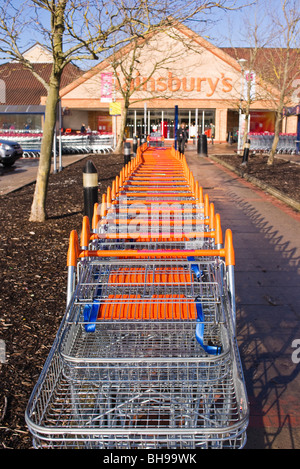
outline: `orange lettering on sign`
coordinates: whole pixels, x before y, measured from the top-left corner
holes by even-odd
[[[214,95],[218,89],[224,93],[228,93],[233,90],[232,78],[228,78],[222,73],[220,78],[203,77],[183,77],[181,78],[176,76],[171,72],[169,72],[167,77],[160,76],[156,79],[152,77],[140,77],[139,73],[131,80],[130,89],[133,90],[141,90],[151,92],[157,92],[161,93],[166,91],[173,92],[173,93],[178,91],[189,92],[197,91],[199,93],[203,93],[206,97],[210,97]],[[115,85],[116,90],[120,90],[119,78]],[[126,81],[124,80],[123,85],[123,89],[126,90]]]
[[[211,90],[211,93],[206,93],[206,96],[209,97],[213,95],[216,89],[217,85],[219,81],[219,78],[217,79],[215,83],[214,84],[211,78],[207,78],[207,81]]]
[[[232,89],[233,85],[230,83],[227,82],[232,81],[232,79],[230,78],[223,78],[222,82],[223,86],[222,91],[225,92],[230,92]]]
[[[185,77],[182,79],[183,91],[188,92],[190,92],[194,90],[195,84],[195,78],[190,78],[190,85],[188,89],[187,84],[187,78]]]
[[[168,75],[168,87],[169,91],[175,92],[179,90],[181,86],[181,80],[178,78],[173,76],[171,72],[169,72]],[[173,89],[173,81],[175,81],[175,86]]]
[[[157,80],[157,91],[158,91],[162,92],[167,90],[167,83],[165,83],[166,79],[167,78],[161,77],[160,76]]]
[[[201,92],[201,85],[203,81],[206,81],[206,78],[197,78],[197,91],[200,92]]]

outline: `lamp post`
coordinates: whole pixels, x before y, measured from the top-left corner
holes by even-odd
[[[244,66],[247,61],[245,60],[247,59],[240,58],[242,59],[237,59],[237,61],[239,64],[241,68],[241,87],[240,92],[239,111],[239,122],[238,141],[238,146],[237,150],[238,154],[240,153],[241,149],[241,140],[242,120],[242,106],[241,104],[243,96],[244,73]]]

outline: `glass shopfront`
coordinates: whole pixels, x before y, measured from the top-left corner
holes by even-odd
[[[139,137],[142,135],[148,135],[152,132],[158,132],[162,134],[165,139],[174,139],[175,111],[174,109],[165,109],[161,110],[155,109],[145,109],[129,109],[128,114],[126,130],[126,137],[131,138],[135,135]],[[191,138],[195,135],[194,126],[196,126],[196,134],[201,134],[207,131],[211,126],[211,124],[215,125],[215,109],[197,109],[189,110],[187,109],[178,109],[178,125],[185,123],[189,133],[189,137]]]
[[[0,117],[0,130],[6,132],[10,131],[27,132],[42,132],[42,124],[43,116],[40,114],[32,114],[28,113],[24,114],[3,113]]]

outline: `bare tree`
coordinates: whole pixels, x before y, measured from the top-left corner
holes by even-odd
[[[169,99],[173,96],[162,87],[156,89],[154,85],[156,75],[164,71],[171,71],[176,81],[176,72],[174,73],[174,64],[179,61],[182,56],[192,51],[200,56],[201,50],[198,42],[199,38],[196,33],[182,24],[200,14],[202,31],[203,33],[203,18],[208,12],[212,13],[217,7],[226,10],[230,6],[224,2],[200,2],[197,6],[197,13],[193,10],[182,11],[175,17],[169,17],[164,21],[156,25],[152,32],[141,36],[136,30],[136,38],[127,46],[121,50],[115,52],[108,60],[113,71],[115,82],[115,88],[122,101],[121,122],[117,145],[115,149],[116,154],[120,152],[123,144],[129,107],[141,101],[149,101],[159,98]],[[205,25],[216,21],[209,19],[205,19]],[[134,26],[130,24],[131,35],[133,35]],[[146,63],[147,73],[142,73]],[[164,44],[162,56],[160,53],[162,49],[161,44]],[[181,99],[185,94],[181,92]],[[184,71],[188,71],[186,65]],[[238,8],[242,8],[241,4]]]
[[[269,33],[261,19],[264,14],[258,1],[255,1],[243,14],[242,19],[244,26],[239,32],[239,40],[243,47],[236,47],[232,44],[231,35],[226,38],[231,44],[231,49],[230,53],[236,60],[240,67],[240,80],[233,84],[236,95],[239,97],[236,101],[236,106],[239,113],[240,119],[243,118],[243,131],[241,136],[239,133],[239,141],[238,150],[243,149],[248,138],[248,133],[251,109],[256,102],[267,100],[268,96],[267,90],[269,88],[260,75],[261,63],[261,52],[269,45]],[[228,31],[232,34],[234,26],[229,19],[228,26]],[[241,132],[242,125],[239,122],[239,132]]]
[[[274,139],[267,163],[269,165],[273,165],[280,134],[282,128],[283,108],[291,103],[292,95],[294,91],[292,84],[299,71],[299,67],[300,51],[299,47],[300,19],[300,13],[299,2],[296,0],[282,0],[280,15],[272,12],[273,31],[277,32],[274,38],[274,48],[271,54],[266,55],[265,66],[263,69],[263,76],[265,75],[269,82],[279,90],[279,94],[278,98],[275,102],[276,106],[276,113]]]
[[[215,8],[226,9],[235,8],[236,0],[209,1],[205,0],[188,0],[184,2],[177,0],[46,0],[26,0],[21,4],[16,0],[3,0],[0,9],[0,54],[11,59],[19,62],[32,71],[38,80],[42,81],[47,91],[45,118],[39,165],[34,196],[31,208],[30,220],[36,222],[42,222],[47,218],[46,209],[46,202],[48,182],[50,171],[53,139],[60,85],[62,73],[66,65],[71,61],[80,60],[97,59],[98,55],[127,43],[137,37],[142,37],[155,29],[156,25],[161,25],[170,18],[171,12],[173,18],[187,19],[198,15],[205,11]],[[22,40],[24,31],[33,27],[39,31],[53,56],[53,64],[50,77],[47,83],[36,73],[30,62],[26,60],[22,52],[23,47]],[[132,32],[128,25],[140,26]]]
[[[71,61],[89,59],[97,59],[99,54],[114,46],[120,45],[127,42],[129,38],[124,31],[125,24],[136,22],[143,25],[146,32],[151,27],[149,18],[144,15],[144,7],[146,2],[138,2],[135,6],[130,0],[121,2],[114,0],[91,0],[87,1],[75,0],[27,0],[21,6],[14,0],[5,0],[0,9],[0,54],[21,63],[33,73],[37,79],[41,81],[47,90],[47,96],[44,127],[39,164],[34,196],[31,208],[30,221],[42,222],[47,218],[46,209],[46,201],[48,182],[50,171],[53,139],[56,120],[56,110],[59,97],[59,92],[62,73],[66,65]],[[22,52],[22,36],[27,26],[34,26],[44,36],[45,41],[52,53],[53,59],[52,71],[48,83],[37,74],[32,65],[24,56]],[[45,20],[41,19],[45,16]]]
[[[124,139],[127,119],[129,107],[137,103],[144,101],[148,102],[155,99],[160,98],[168,99],[172,97],[172,93],[167,88],[166,84],[162,83],[162,73],[172,73],[172,79],[176,81],[176,72],[174,72],[174,64],[180,60],[184,51],[193,47],[192,40],[189,36],[180,35],[171,24],[163,24],[161,28],[143,38],[137,38],[132,41],[129,47],[121,50],[111,56],[109,62],[114,72],[116,93],[122,98],[122,107],[120,131],[115,151],[117,154],[121,151]],[[158,76],[161,82],[157,85],[155,78]],[[164,43],[163,52],[160,45]],[[184,92],[182,92],[180,97],[184,97]],[[168,40],[168,46],[165,44]]]
[[[299,39],[300,9],[298,0],[280,0],[281,9],[278,9],[278,2],[274,8],[274,4],[266,6],[263,2],[263,9],[258,9],[253,17],[245,18],[245,37],[240,37],[249,47],[235,49],[235,59],[246,58],[244,69],[248,68],[248,73],[255,72],[255,93],[251,94],[251,80],[245,87],[240,105],[245,117],[245,130],[243,141],[243,145],[246,139],[250,110],[255,101],[265,102],[267,106],[275,111],[275,127],[273,144],[267,161],[268,165],[272,165],[279,140],[279,135],[282,129],[283,108],[292,104],[294,91],[293,84],[299,72]]]

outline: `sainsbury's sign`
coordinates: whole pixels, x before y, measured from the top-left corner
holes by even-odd
[[[134,78],[131,83],[131,89],[138,91],[145,91],[153,93],[165,93],[169,92],[173,93],[177,92],[188,93],[196,92],[197,93],[201,93],[201,97],[211,97],[220,92],[227,93],[231,92],[233,88],[233,79],[221,73],[219,77],[179,77],[170,72],[169,72],[167,76],[161,76],[156,78],[152,77],[151,78],[143,77],[139,75]],[[116,90],[121,89],[117,85]],[[125,83],[122,87],[126,87]]]

